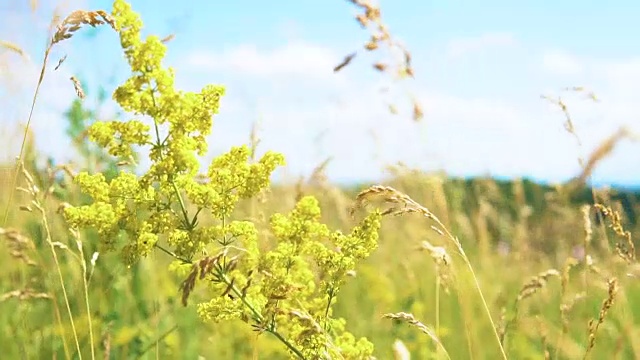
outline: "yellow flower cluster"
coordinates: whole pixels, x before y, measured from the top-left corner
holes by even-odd
[[[117,158],[129,158],[135,146],[148,147],[151,165],[148,171],[140,176],[123,171],[108,183],[102,174],[81,173],[75,177],[76,184],[92,199],[91,204],[65,208],[65,218],[73,228],[92,228],[98,231],[102,245],[111,250],[120,250],[126,264],[133,264],[156,248],[176,258],[170,268],[187,277],[181,287],[185,304],[197,281],[207,279],[212,295],[211,300],[198,305],[198,312],[203,319],[216,321],[241,318],[257,330],[273,334],[284,344],[292,356],[307,359],[335,358],[362,359],[371,356],[374,346],[365,339],[358,340],[345,330],[345,321],[331,317],[331,308],[348,273],[376,248],[381,217],[379,212],[371,213],[347,235],[333,231],[319,221],[321,213],[318,201],[312,197],[302,198],[290,213],[271,216],[270,229],[277,243],[269,251],[259,251],[258,232],[252,221],[229,221],[239,200],[253,197],[269,186],[271,173],[285,162],[282,155],[268,151],[258,162],[250,163],[251,151],[247,146],[235,147],[211,161],[204,181],[195,179],[199,169],[198,157],[207,151],[206,137],[211,133],[213,115],[217,113],[224,88],[217,86],[207,86],[198,93],[182,92],[174,89],[174,70],[161,67],[167,47],[155,36],[140,39],[141,20],[125,0],[115,0],[113,12],[122,47],[131,70],[131,77],[114,92],[113,98],[123,109],[137,117],[153,119],[150,126],[139,120],[98,122],[89,129],[90,139]],[[198,218],[205,215],[218,221],[211,226],[201,225]]]

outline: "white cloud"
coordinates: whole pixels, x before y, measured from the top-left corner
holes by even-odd
[[[318,78],[334,76],[332,69],[341,59],[340,55],[325,47],[301,42],[294,42],[282,47],[266,51],[259,49],[254,45],[241,45],[226,50],[219,54],[203,51],[193,52],[186,60],[186,64],[206,71],[219,70],[223,69],[246,75],[266,77],[285,75],[301,75]]]
[[[563,129],[564,115],[557,111],[550,112],[545,103],[534,95],[525,99],[510,98],[508,92],[494,93],[490,96],[458,96],[455,89],[446,94],[439,88],[420,87],[417,95],[426,112],[423,123],[416,124],[407,117],[393,117],[387,113],[386,100],[406,101],[406,95],[378,93],[374,83],[356,83],[347,81],[342,87],[335,89],[336,96],[324,99],[298,79],[275,91],[265,89],[259,100],[260,106],[262,148],[283,152],[288,160],[290,174],[307,174],[328,155],[334,157],[327,171],[334,180],[378,179],[383,173],[383,166],[398,161],[427,170],[444,170],[455,175],[486,174],[509,176],[532,176],[553,181],[566,180],[579,172],[578,157],[587,155],[602,140],[626,123],[631,114],[640,114],[640,102],[627,97],[618,97],[616,89],[640,83],[640,62],[605,62],[597,66],[588,61],[563,53],[583,66],[586,76],[597,70],[599,77],[595,83],[605,88],[602,94],[594,88],[606,100],[598,104],[579,99],[567,100],[584,147],[578,148],[574,138]],[[277,81],[283,74],[302,74],[310,76],[305,72],[332,67],[333,63],[328,61],[296,66],[284,66],[277,61],[283,55],[320,48],[312,45],[294,45],[272,51],[260,52],[254,47],[246,47],[254,62],[231,63],[242,51],[228,51],[226,61],[218,61],[216,69],[222,69],[223,65]],[[220,145],[220,151],[233,144],[247,141],[249,123],[238,123],[247,117],[247,110],[228,111],[223,114],[218,120],[211,143]],[[600,179],[630,179],[629,167],[624,158],[640,163],[640,155],[631,157],[625,152],[617,152],[602,163],[602,170],[595,172]],[[513,44],[510,37],[486,36],[483,44]],[[463,46],[459,43],[454,48],[458,54],[483,47],[470,41]],[[532,79],[523,78],[520,86],[530,86],[532,94],[538,93]],[[305,99],[314,98],[313,102],[299,100],[302,92]],[[332,54],[331,49],[324,49],[318,54]],[[322,141],[314,140],[322,133]]]
[[[59,159],[67,158],[72,155],[73,150],[68,146],[62,145],[68,142],[65,133],[66,123],[61,123],[61,114],[68,109],[76,95],[72,84],[69,79],[72,74],[63,66],[56,71],[48,71],[45,76],[37,98],[30,127],[35,135],[36,146],[45,152],[46,156],[52,156]],[[2,90],[12,94],[1,98],[0,103],[4,110],[1,120],[21,128],[26,123],[30,109],[34,89],[40,73],[40,65],[32,62],[27,62],[18,60],[8,63],[8,68],[14,74],[19,74],[23,82],[20,87],[3,86]],[[7,150],[11,157],[17,157],[22,137],[9,139],[15,142]]]
[[[584,65],[575,57],[563,51],[553,50],[545,53],[542,60],[544,69],[552,74],[561,75],[580,75],[584,70]]]
[[[617,99],[625,102],[634,109],[636,118],[635,121],[639,121],[638,116],[640,112],[640,56],[623,60],[594,61],[593,70],[602,77],[604,81],[603,88],[612,99]]]
[[[502,32],[493,32],[487,33],[478,36],[452,39],[447,46],[447,52],[450,57],[457,58],[467,54],[484,50],[488,48],[503,47],[514,46],[517,42],[513,34]]]

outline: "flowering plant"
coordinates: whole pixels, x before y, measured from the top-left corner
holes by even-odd
[[[115,0],[112,14],[124,53],[131,69],[131,77],[115,90],[113,98],[123,109],[137,118],[126,121],[95,122],[89,129],[89,138],[116,158],[125,159],[131,156],[134,147],[148,148],[151,167],[141,176],[123,170],[108,182],[103,174],[79,173],[74,180],[84,193],[92,197],[92,203],[80,206],[67,206],[63,213],[71,228],[95,228],[105,251],[120,251],[125,264],[133,264],[154,250],[161,250],[175,259],[170,268],[186,277],[181,286],[183,305],[187,305],[189,296],[197,284],[206,284],[212,297],[196,306],[201,319],[212,321],[241,319],[258,331],[272,334],[285,346],[293,357],[304,359],[342,358],[347,359],[370,358],[374,346],[366,339],[357,339],[345,329],[345,320],[332,317],[332,306],[348,274],[376,248],[381,217],[380,211],[371,212],[348,234],[331,230],[319,221],[321,213],[317,200],[312,197],[303,197],[289,214],[276,214],[270,218],[270,229],[276,241],[272,248],[261,251],[255,223],[230,219],[239,200],[252,198],[270,186],[270,174],[285,161],[281,154],[267,151],[258,162],[250,163],[251,150],[246,146],[235,147],[211,161],[204,181],[198,180],[199,158],[207,152],[207,139],[212,127],[212,116],[217,113],[225,88],[218,86],[206,86],[198,94],[174,89],[174,70],[161,66],[167,47],[157,36],[149,36],[143,41],[140,35],[142,21],[125,0]],[[151,127],[140,121],[143,116],[153,119]],[[202,225],[204,216],[214,220],[212,225]]]

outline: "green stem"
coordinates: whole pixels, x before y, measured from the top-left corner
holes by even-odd
[[[258,310],[250,303],[247,300],[242,294],[242,293],[236,286],[231,284],[231,280],[224,273],[217,273],[226,285],[231,285],[231,290],[237,298],[239,298],[242,302],[252,313],[255,321],[259,323],[263,323],[264,319]],[[266,329],[266,331],[272,334],[299,358],[305,360],[304,354],[274,329],[270,328]],[[167,249],[157,244],[153,245],[160,250],[173,257],[186,263],[193,263],[191,260],[184,259]]]
[[[40,73],[35,91],[33,95],[30,109],[20,149],[19,155],[16,161],[16,167],[13,181],[9,193],[9,197],[3,219],[2,227],[6,226],[10,210],[18,180],[23,164],[23,159],[28,135],[34,112],[36,101],[43,81],[48,60],[53,44],[49,41],[46,47]]]
[[[160,250],[173,257],[176,259],[189,264],[193,263],[193,262],[185,258],[183,258],[179,256],[173,252],[156,243],[154,246],[155,247]]]
[[[434,218],[434,220],[451,240],[453,241],[470,272],[474,281],[476,289],[477,290],[485,311],[488,317],[490,323],[501,354],[502,360],[509,360],[504,349],[500,335],[498,333],[497,328],[494,321],[480,286],[477,277],[473,268],[459,240],[454,236],[449,231],[439,219]]]
[[[33,194],[35,204],[42,216],[42,222],[45,232],[46,241],[50,247],[57,271],[67,311],[70,321],[71,327],[75,342],[76,347],[78,354],[78,358],[82,360],[82,354],[78,338],[78,334],[76,329],[72,311],[70,307],[70,303],[64,282],[64,279],[56,250],[51,237],[51,233],[47,215],[44,208],[38,198]]]
[[[152,342],[143,349],[138,355],[138,359],[142,358],[145,354],[159,342],[161,341],[178,328],[177,324],[170,329],[164,333],[154,341]]]
[[[185,221],[185,224],[190,224],[188,213],[183,199],[173,177],[170,174],[170,182],[181,207],[181,211]],[[156,146],[160,147],[164,147],[164,141],[161,141],[158,123],[154,116],[154,126],[156,138]],[[155,89],[151,89],[151,97],[155,108],[157,108],[155,97]],[[163,161],[163,155],[160,151],[160,157]],[[152,84],[147,84],[150,86]]]
[[[283,337],[282,336],[282,335],[275,331],[270,330],[266,330],[275,336],[286,346],[301,359],[305,360],[304,354],[303,354]]]
[[[254,317],[257,322],[262,323],[264,322],[264,319],[260,313],[252,306],[242,294],[240,290],[236,286],[231,284],[231,282],[227,276],[223,273],[219,273],[219,275],[226,285],[231,285],[231,289],[231,290],[243,303],[253,314]],[[267,328],[266,331],[272,334],[299,358],[305,360],[304,354],[292,344],[273,328]]]

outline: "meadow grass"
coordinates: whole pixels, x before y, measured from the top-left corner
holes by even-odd
[[[333,316],[346,318],[348,332],[373,342],[377,359],[403,358],[434,359],[525,359],[640,358],[640,308],[634,305],[640,300],[639,271],[632,234],[639,230],[634,213],[640,210],[635,195],[584,187],[593,169],[629,131],[621,129],[582,161],[584,170],[572,183],[550,187],[518,179],[506,183],[487,178],[464,180],[393,166],[393,177],[384,184],[363,184],[348,189],[329,183],[323,173],[327,163],[320,164],[310,177],[293,184],[274,184],[268,192],[241,201],[228,220],[249,220],[255,224],[262,249],[274,245],[267,220],[275,213],[287,213],[306,195],[314,195],[321,205],[323,223],[346,232],[358,223],[353,215],[373,205],[380,208],[384,217],[376,251],[347,273],[348,277],[333,308]],[[178,291],[185,278],[167,270],[177,255],[163,247],[128,267],[117,253],[100,252],[97,233],[72,229],[61,217],[65,208],[87,201],[73,181],[75,170],[65,166],[42,168],[28,131],[52,47],[68,39],[83,26],[114,25],[111,16],[103,11],[76,11],[56,24],[47,47],[16,167],[5,166],[0,176],[2,204],[7,206],[0,232],[2,242],[0,280],[0,335],[4,358],[142,358],[273,359],[288,358],[286,339],[255,332],[239,319],[216,323],[201,320],[192,306],[183,307],[185,292]],[[353,1],[364,12],[356,18],[362,26],[373,26],[373,37],[363,46],[366,51],[377,50],[381,41],[396,46],[380,18],[380,10],[367,3]],[[404,59],[394,71],[401,76],[413,76],[408,51],[399,46]],[[190,302],[205,301],[211,297],[208,289],[196,286],[187,292]],[[566,113],[566,130],[575,135],[571,117],[561,98],[554,102]],[[182,210],[189,213],[200,212],[196,205],[185,200]],[[302,312],[292,313],[300,322],[317,321]],[[84,95],[77,78],[71,81],[81,99]],[[350,54],[335,70],[340,71],[356,55]],[[21,55],[17,45],[6,42],[0,44]],[[246,288],[235,290],[232,280],[225,292],[243,293]],[[414,120],[422,118],[422,109],[414,104]],[[373,68],[382,71],[391,67],[377,62]]]

